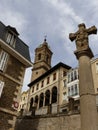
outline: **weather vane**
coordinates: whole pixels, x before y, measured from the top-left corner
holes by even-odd
[[[46,40],[47,36],[46,34],[44,37],[44,41],[47,41],[47,38]]]

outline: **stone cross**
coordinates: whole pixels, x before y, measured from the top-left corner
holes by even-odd
[[[78,25],[79,29],[78,31],[74,33],[70,33],[69,35],[69,39],[72,41],[74,41],[75,39],[76,43],[77,50],[83,50],[88,48],[89,47],[88,40],[88,35],[92,34],[96,34],[97,32],[97,28],[95,26],[89,27],[91,28],[86,29],[86,27],[84,23]]]
[[[88,37],[91,34],[96,34],[97,32],[97,30],[95,26],[90,27],[92,28],[86,29],[85,24],[80,24],[78,25],[79,29],[76,33],[73,33],[69,34],[69,37],[71,41],[75,40],[76,41],[76,45],[77,49],[74,53],[79,61],[79,87],[80,103],[81,125],[81,130],[98,130],[98,124],[97,115],[96,102],[96,98],[94,88],[92,73],[91,64],[91,58],[93,57],[93,53],[89,46]]]

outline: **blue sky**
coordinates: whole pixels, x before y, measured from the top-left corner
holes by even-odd
[[[34,49],[39,46],[38,45],[42,43],[44,39],[44,36],[47,35],[47,41],[53,53],[52,62],[52,66],[56,65],[58,62],[62,62],[73,67],[77,67],[78,63],[75,56],[73,52],[76,48],[75,43],[70,41],[69,38],[69,33],[76,32],[78,28],[77,25],[81,23],[85,23],[87,28],[92,26],[95,25],[98,29],[98,0],[83,0],[85,1],[79,0],[0,0],[0,20],[6,25],[10,25],[16,28],[20,35],[20,38],[29,46],[30,50],[30,55],[33,63],[34,59]],[[90,48],[91,47],[94,54],[94,55],[98,54],[98,35],[93,35],[89,37]],[[26,72],[26,75],[24,81],[24,85],[23,90],[27,90],[28,89],[27,85],[30,81],[31,69],[30,67]]]

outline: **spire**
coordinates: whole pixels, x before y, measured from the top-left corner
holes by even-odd
[[[44,38],[44,42],[48,41],[47,40],[46,37],[47,39],[47,35],[45,35]]]

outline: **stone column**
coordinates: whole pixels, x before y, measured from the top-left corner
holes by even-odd
[[[52,104],[52,91],[50,91],[50,104]]]
[[[40,97],[39,95],[38,97],[38,101],[37,106],[37,111],[39,109]]]
[[[75,54],[79,61],[79,84],[80,100],[80,104],[81,120],[81,130],[98,130],[97,114],[96,103],[96,99],[94,89],[92,74],[91,68],[91,64],[90,60],[93,55],[93,54],[90,49],[90,47],[88,50],[84,50],[79,52],[77,51],[76,50]]]
[[[44,95],[43,104],[43,108],[45,105],[45,99],[46,97],[44,92]]]
[[[91,64],[90,60],[93,56],[93,54],[90,48],[89,47],[89,41],[88,36],[92,34],[96,34],[97,32],[97,28],[95,26],[89,27],[91,28],[86,29],[86,27],[84,23],[78,25],[79,28],[77,32],[73,33],[70,33],[69,36],[70,40],[73,41],[74,41],[75,39],[76,45],[77,50],[74,52],[76,56],[79,61],[79,83],[80,99],[80,106],[81,122],[81,130],[98,130],[98,121],[97,117],[96,100],[96,96],[94,90],[93,78],[92,75]]]

